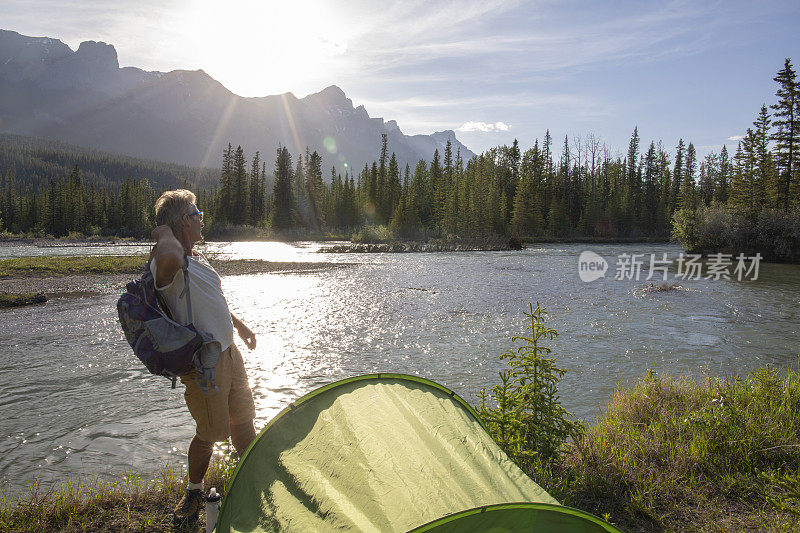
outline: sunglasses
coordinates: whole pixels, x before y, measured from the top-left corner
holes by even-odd
[[[194,216],[199,215],[201,220],[203,219],[203,212],[198,210],[199,211],[197,211],[193,213],[188,213],[188,216]]]

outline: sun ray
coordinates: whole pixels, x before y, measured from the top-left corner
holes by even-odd
[[[224,131],[230,121],[231,117],[240,97],[232,93],[231,96],[218,122],[211,140],[208,145],[200,166],[200,168],[206,167],[211,157],[211,153],[221,136],[222,131]]]
[[[286,115],[295,145],[296,153],[301,154],[302,152],[302,148],[292,114],[288,103],[287,94],[281,94],[281,100],[283,104],[285,115]]]

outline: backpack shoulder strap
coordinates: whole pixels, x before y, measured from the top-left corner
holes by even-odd
[[[155,251],[156,245],[154,244],[151,248],[150,252],[149,253],[148,259],[146,263],[146,268],[149,272],[151,262],[152,262]]]
[[[187,313],[189,325],[193,323],[193,322],[190,293],[189,271],[188,267],[189,263],[188,255],[184,255],[184,260],[182,268],[184,277],[184,289],[179,297],[184,297],[185,294],[187,309]]]

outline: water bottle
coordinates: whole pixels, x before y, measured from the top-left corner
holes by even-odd
[[[212,533],[215,527],[218,517],[221,501],[221,497],[217,492],[215,487],[212,487],[206,499],[205,511],[206,517],[206,533]]]

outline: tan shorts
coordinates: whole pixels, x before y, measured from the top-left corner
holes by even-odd
[[[194,372],[180,378],[185,387],[184,397],[189,410],[197,425],[196,432],[198,439],[209,442],[225,441],[230,436],[230,426],[246,423],[255,418],[255,407],[242,356],[234,343],[221,354],[220,360],[216,367],[215,383],[218,389],[209,393],[204,392],[195,381]]]

